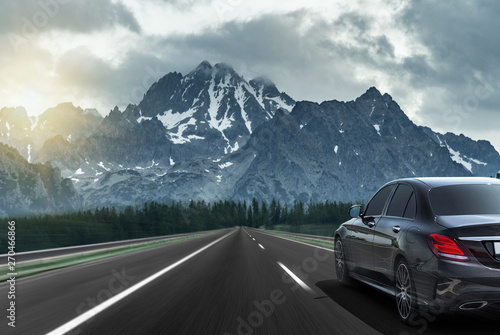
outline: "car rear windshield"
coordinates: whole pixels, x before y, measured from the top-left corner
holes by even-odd
[[[432,208],[436,215],[467,215],[490,214],[500,214],[500,185],[474,184],[469,185],[454,185],[438,187],[431,190],[429,194]]]

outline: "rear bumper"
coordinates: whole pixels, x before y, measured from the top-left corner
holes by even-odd
[[[454,311],[459,311],[476,310],[486,308],[494,304],[500,303],[500,286],[489,286],[458,279],[443,279],[438,283],[436,293],[435,303],[442,305],[445,310]]]
[[[491,306],[500,304],[500,270],[487,268],[480,264],[473,261],[462,263],[438,260],[435,269],[439,270],[430,272],[414,270],[415,283],[418,296],[418,302],[420,306],[426,307],[434,314],[440,314],[449,311],[466,311],[487,309]]]

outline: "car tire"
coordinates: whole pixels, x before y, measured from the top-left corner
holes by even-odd
[[[410,267],[405,259],[401,259],[396,266],[394,286],[395,285],[396,304],[399,317],[404,323],[409,324],[418,316],[418,308],[416,298],[416,292],[413,278]]]
[[[335,241],[335,246],[334,250],[335,258],[335,268],[338,282],[343,285],[349,286],[353,286],[353,282],[349,275],[349,271],[347,265],[345,251],[343,243],[339,237]]]

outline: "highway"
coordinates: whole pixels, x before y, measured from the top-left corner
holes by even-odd
[[[352,288],[339,286],[335,279],[333,251],[293,241],[248,228],[233,228],[200,237],[114,257],[18,279],[16,283],[16,328],[9,327],[5,315],[0,326],[0,334],[217,334],[221,335],[248,334],[395,334],[498,334],[498,315],[444,316],[436,320],[430,315],[425,319],[418,320],[414,326],[405,326],[397,318],[394,299],[362,285]],[[0,283],[1,309],[6,316],[8,287],[7,283]]]

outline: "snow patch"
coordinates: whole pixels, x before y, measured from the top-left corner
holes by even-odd
[[[219,163],[219,168],[222,169],[226,168],[234,164],[231,162],[226,162],[228,163],[220,164]]]
[[[80,167],[74,174],[76,175],[80,175],[84,174],[84,173]]]
[[[196,139],[200,140],[204,140],[205,138],[206,137],[202,137],[197,135],[188,135],[187,138],[189,140]]]
[[[463,165],[465,168],[471,172],[472,172],[472,165],[471,163],[464,160],[461,156],[459,151],[456,151],[452,149],[449,145],[446,145],[446,146],[450,153],[451,157],[452,160],[458,163]]]
[[[169,162],[171,166],[175,165],[175,163],[171,157],[169,157]]]
[[[137,122],[140,123],[144,120],[150,120],[153,118],[151,117],[145,117],[141,115],[138,119],[137,117]]]
[[[32,162],[31,161],[31,148],[32,148],[31,144],[29,144],[27,145],[28,159],[28,163]]]
[[[39,128],[43,130],[48,120],[45,120],[40,126]]]
[[[222,179],[222,175],[218,175],[216,176],[217,180],[217,183],[221,183]]]
[[[376,129],[376,130],[379,136],[381,136],[380,131],[380,125],[376,124],[372,126]]]
[[[149,166],[144,167],[136,166],[135,169],[141,170],[146,169],[153,168],[151,167],[155,166],[155,162],[156,161],[152,160],[152,164]]]
[[[232,153],[238,150],[239,149],[239,145],[238,142],[235,142],[234,146],[231,146],[229,143],[228,145],[225,149],[224,147],[224,153],[227,154]]]
[[[471,158],[468,158],[470,161],[476,164],[481,165],[487,166],[487,163],[479,161],[479,160]]]
[[[440,135],[435,134],[437,135],[435,135],[439,142],[440,147],[447,147],[447,145],[443,143],[439,136]]]
[[[334,148],[335,155],[336,153],[337,155],[338,151],[339,148],[337,144]]]
[[[107,171],[110,171],[110,169],[105,167],[103,162],[102,161],[97,165]]]
[[[31,126],[31,130],[32,132],[37,125],[39,120],[38,116],[32,124]]]
[[[223,118],[220,120],[217,119],[217,115],[220,108],[221,102],[224,97],[223,92],[219,91],[224,88],[219,86],[219,90],[215,91],[215,80],[216,79],[212,78],[208,91],[210,99],[210,104],[208,109],[208,113],[210,118],[209,123],[212,127],[222,133],[223,131],[231,126],[231,120],[228,118]]]
[[[283,100],[279,97],[275,97],[271,98],[270,97],[266,99],[273,101],[278,109],[280,108],[285,110],[289,112],[293,109],[294,105],[289,105]]]
[[[241,113],[241,115],[245,123],[245,125],[248,130],[251,135],[252,133],[251,122],[247,113],[246,112],[244,105],[246,101],[245,97],[245,93],[243,89],[242,85],[238,85],[238,86],[235,91],[235,97],[237,102],[240,107]]]
[[[185,123],[181,124],[177,126],[177,133],[169,133],[169,137],[172,142],[176,144],[181,144],[189,142],[193,139],[204,139],[206,138],[202,137],[195,135],[189,135],[186,137],[183,136],[183,134],[190,124],[191,125],[196,125],[196,121],[198,121],[194,118],[192,117]]]
[[[340,128],[339,133],[343,134],[345,132],[342,128],[341,130]]]
[[[165,128],[169,130],[174,128],[176,127],[184,120],[192,117],[196,111],[195,109],[189,109],[189,110],[183,113],[175,113],[174,114],[172,110],[165,111],[162,115],[157,116],[158,120],[163,124]]]

